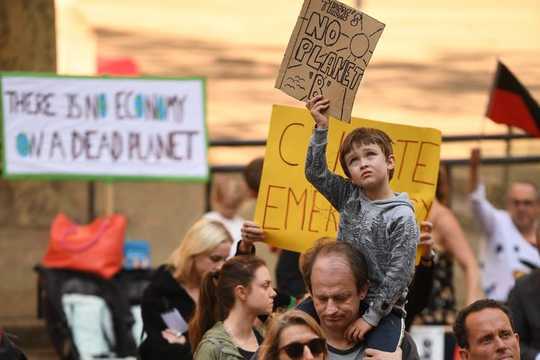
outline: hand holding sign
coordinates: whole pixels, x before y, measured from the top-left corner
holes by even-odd
[[[275,247],[301,252],[311,247],[316,240],[325,236],[335,238],[339,221],[339,213],[307,182],[304,171],[306,152],[310,136],[313,130],[313,120],[308,110],[275,105],[272,114],[255,217],[256,226],[246,227],[245,232]],[[384,131],[392,138],[396,163],[394,176],[390,187],[395,191],[408,193],[414,206],[418,222],[426,218],[434,195],[438,172],[441,137],[440,131],[434,129],[394,124],[362,119],[352,119],[351,124],[331,119],[329,128],[327,154],[329,169],[338,174],[343,174],[338,158],[339,147],[346,134],[354,128],[362,126],[376,128]]]
[[[342,120],[350,121],[354,98],[363,75],[380,36],[385,25],[364,13],[334,0],[311,0],[304,3],[282,62],[275,87],[295,98],[304,101],[323,95],[331,100],[328,115]]]
[[[328,118],[327,111],[330,105],[330,101],[321,95],[311,99],[307,102],[306,106],[310,111],[312,115],[316,122],[317,128],[327,128],[329,119]]]

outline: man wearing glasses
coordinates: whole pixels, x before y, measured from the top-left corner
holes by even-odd
[[[536,230],[538,226],[538,217],[540,213],[539,194],[537,186],[529,182],[513,182],[507,192],[507,199],[506,210],[496,209],[487,199],[485,193],[485,186],[479,181],[478,172],[480,161],[480,149],[473,149],[471,153],[470,166],[470,195],[474,217],[480,224],[486,236],[480,259],[484,290],[487,297],[500,301],[506,301],[509,293],[513,286],[516,278],[533,270],[540,267],[540,257],[536,248]]]

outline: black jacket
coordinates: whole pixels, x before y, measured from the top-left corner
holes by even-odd
[[[139,354],[142,360],[151,359],[162,359],[160,360],[173,359],[177,360],[184,359],[192,359],[191,349],[188,343],[184,345],[176,344],[170,344],[162,337],[161,332],[166,329],[166,325],[160,315],[176,308],[183,318],[188,322],[194,314],[196,304],[186,291],[173,277],[168,267],[164,265],[158,268],[153,277],[150,284],[145,290],[141,306],[144,331],[147,337],[139,347]]]
[[[511,311],[516,332],[519,333],[521,354],[521,359],[526,360],[534,360],[540,352],[540,269],[538,269],[522,277],[517,280],[515,286],[509,294],[508,304]]]
[[[4,332],[0,328],[0,360],[27,360],[27,358],[23,352],[15,346]]]
[[[413,279],[409,287],[409,291],[407,297],[407,301],[405,308],[407,314],[405,319],[406,329],[409,330],[416,316],[421,313],[424,308],[428,305],[433,288],[434,272],[434,266],[424,266],[420,264],[416,268]]]
[[[143,324],[143,330],[147,337],[141,344],[139,348],[139,355],[141,360],[158,359],[162,360],[173,359],[177,360],[192,359],[192,355],[191,348],[188,341],[188,334],[185,332],[186,342],[184,345],[176,344],[171,344],[161,336],[161,332],[166,329],[166,325],[162,319],[160,314],[176,309],[188,324],[195,312],[196,304],[185,290],[173,277],[170,268],[164,264],[157,269],[143,295],[141,306]],[[255,254],[255,247],[252,246],[251,251],[245,254],[240,251],[240,242],[238,242],[235,255],[251,255]]]

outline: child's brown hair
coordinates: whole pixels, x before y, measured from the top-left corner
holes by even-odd
[[[339,158],[341,166],[346,176],[350,178],[351,176],[347,166],[345,157],[352,151],[354,145],[363,145],[374,144],[380,147],[386,159],[393,155],[392,140],[384,131],[373,128],[361,127],[353,130],[346,136],[340,148]],[[389,180],[393,178],[394,168],[389,171]]]

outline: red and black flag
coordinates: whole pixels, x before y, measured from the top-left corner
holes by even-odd
[[[528,91],[510,71],[504,64],[499,61],[497,67],[495,78],[486,114],[487,117],[498,123],[514,126],[522,129],[531,135],[540,137],[540,109],[537,103]]]

